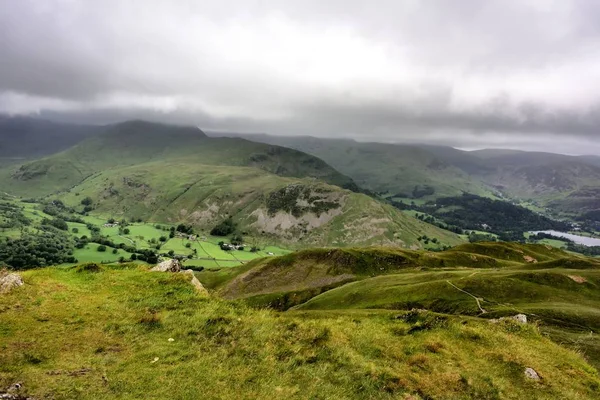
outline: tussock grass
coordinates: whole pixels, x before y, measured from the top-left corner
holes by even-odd
[[[109,399],[118,398],[227,399],[281,398],[304,399],[322,398],[335,399],[362,398],[380,399],[403,398],[468,398],[513,399],[598,398],[600,386],[597,372],[576,353],[560,347],[541,335],[536,326],[522,326],[510,322],[494,324],[469,318],[445,316],[429,312],[404,312],[380,310],[308,311],[277,312],[250,308],[244,303],[198,297],[186,277],[176,274],[149,273],[143,266],[118,269],[108,268],[98,273],[78,273],[77,269],[49,268],[24,272],[25,285],[0,298],[0,390],[19,380],[27,393],[38,398]],[[544,379],[537,382],[526,380],[523,370],[528,367],[534,368]]]

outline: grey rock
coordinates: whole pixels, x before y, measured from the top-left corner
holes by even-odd
[[[193,270],[190,269],[183,271],[180,272],[191,276],[191,282],[190,282],[196,289],[200,294],[208,296],[208,294],[209,294],[207,290],[202,284],[195,276]]]
[[[155,267],[151,269],[151,271],[158,272],[180,272],[181,270],[181,266],[180,262],[176,259],[171,259],[162,262],[155,266]]]
[[[0,278],[0,293],[7,293],[14,288],[22,286],[24,284],[21,276],[15,273],[10,273],[6,275],[1,277]]]
[[[541,378],[537,372],[534,369],[530,368],[526,368],[524,373],[527,378],[535,380],[540,380]]]
[[[514,316],[511,318],[518,322],[522,324],[527,324],[527,316],[524,314],[518,314]]]

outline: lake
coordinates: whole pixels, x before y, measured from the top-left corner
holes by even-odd
[[[535,234],[539,232],[549,234],[554,236],[559,237],[565,238],[571,240],[577,244],[588,246],[600,246],[600,238],[592,238],[563,232],[551,230],[546,230],[544,231],[534,231],[530,233]]]

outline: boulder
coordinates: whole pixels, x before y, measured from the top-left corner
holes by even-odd
[[[152,267],[151,271],[158,272],[180,272],[181,270],[181,265],[178,259],[171,259],[162,262],[157,265],[153,268]]]
[[[24,284],[21,276],[15,273],[10,273],[0,277],[0,293],[7,293],[16,287],[22,286]]]
[[[518,314],[514,316],[513,315],[512,319],[522,324],[527,324],[527,316],[524,314]]]
[[[541,378],[537,372],[534,369],[530,368],[526,368],[524,373],[527,378],[535,380],[540,380]]]
[[[191,276],[191,282],[190,282],[196,289],[200,294],[208,296],[208,292],[207,290],[202,284],[195,276],[193,271],[191,269],[187,269],[189,270],[181,271],[181,273],[187,274]]]

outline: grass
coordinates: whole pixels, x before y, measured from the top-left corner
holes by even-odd
[[[587,338],[592,331],[595,336],[600,330],[600,264],[597,260],[576,256],[546,245],[525,245],[495,242],[467,244],[442,252],[411,251],[385,248],[357,249],[318,249],[297,252],[283,257],[257,260],[229,271],[203,271],[197,276],[208,288],[229,299],[244,299],[248,304],[259,307],[267,306],[278,310],[319,310],[390,309],[399,310],[424,309],[447,314],[477,316],[488,319],[524,313],[532,320],[540,322],[543,332],[547,328],[563,330],[571,339],[578,334],[583,344],[578,347],[594,365],[600,366],[600,358],[593,341]]]
[[[130,266],[118,268],[103,265],[97,273],[90,269],[48,268],[23,273],[25,285],[0,298],[0,389],[21,381],[25,394],[38,398],[87,399],[137,398],[156,399],[218,398],[224,399],[279,398],[302,399],[393,398],[514,399],[597,398],[600,388],[597,372],[576,353],[561,347],[541,335],[535,326],[510,323],[491,324],[468,317],[452,317],[429,313],[372,310],[277,312],[251,309],[242,303],[199,297],[185,276],[147,272],[143,267]],[[534,369],[544,378],[537,382],[525,379],[524,370],[529,367]]]

